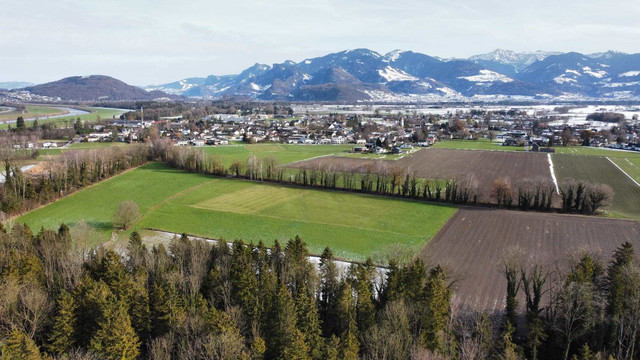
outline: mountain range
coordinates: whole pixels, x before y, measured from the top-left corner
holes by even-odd
[[[288,61],[274,65],[256,64],[236,75],[212,76],[201,78],[189,78],[166,84],[144,87],[148,90],[160,90],[168,93],[190,97],[215,98],[223,96],[243,96],[267,100],[324,101],[429,101],[504,98],[565,99],[602,99],[619,100],[640,98],[640,54],[628,54],[609,51],[605,53],[592,54],[545,52],[518,53],[499,49],[489,53],[473,56],[467,59],[444,59],[410,51],[398,50],[383,54],[367,49],[358,49],[339,52],[298,62]]]
[[[640,54],[629,54],[611,51],[593,54],[545,52],[541,51],[522,53],[499,49],[492,52],[463,59],[445,59],[415,52],[395,50],[384,55],[368,49],[354,49],[296,62],[290,60],[271,65],[257,63],[238,74],[189,78],[165,84],[146,86],[142,90],[106,76],[72,77],[55,82],[11,91],[67,100],[85,101],[102,100],[147,100],[184,97],[199,98],[243,97],[262,100],[355,102],[360,101],[394,102],[439,101],[544,100],[640,100]]]

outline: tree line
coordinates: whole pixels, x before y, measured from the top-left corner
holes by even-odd
[[[41,229],[36,235],[26,226],[15,225],[10,231],[0,230],[0,358],[7,359],[375,359],[636,359],[640,321],[640,276],[631,244],[625,243],[614,252],[612,260],[606,265],[586,252],[561,273],[545,267],[507,259],[503,265],[507,285],[505,314],[498,317],[465,309],[452,301],[453,287],[448,271],[439,265],[428,267],[418,258],[404,265],[390,259],[386,273],[379,273],[371,260],[340,268],[330,248],[325,249],[317,265],[310,261],[307,245],[298,236],[282,246],[277,240],[269,250],[264,243],[224,242],[213,243],[176,236],[167,246],[160,244],[147,249],[137,232],[132,233],[126,247],[118,251],[105,247],[89,249],[80,246],[64,223],[57,231]],[[524,322],[518,320],[523,307]]]
[[[60,156],[42,163],[39,171],[35,175],[23,173],[20,167],[13,157],[5,157],[4,163],[5,182],[0,185],[0,205],[4,214],[11,215],[25,211],[67,195],[76,190],[120,173],[129,168],[141,165],[150,160],[149,155],[149,147],[145,145],[132,145],[132,146],[90,150],[74,150],[62,152]]]
[[[482,200],[479,180],[472,176],[459,180],[426,179],[418,177],[406,167],[385,161],[371,162],[358,167],[341,164],[321,163],[299,164],[294,167],[283,167],[277,158],[270,156],[261,159],[251,154],[246,161],[235,160],[227,168],[220,157],[207,154],[200,149],[175,147],[158,140],[154,146],[155,155],[168,166],[187,171],[220,176],[231,176],[252,180],[265,181],[336,190],[342,190],[430,201],[467,205],[484,205],[523,210],[552,211],[590,215],[597,214],[610,204],[613,198],[613,191],[609,186],[601,184],[591,184],[573,180],[562,182],[559,186],[561,207],[554,204],[556,188],[551,180],[546,178],[524,179],[512,185],[510,178],[497,178],[491,186],[489,199]]]

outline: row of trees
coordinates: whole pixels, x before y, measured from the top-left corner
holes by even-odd
[[[115,175],[129,168],[141,165],[149,160],[149,147],[144,145],[137,145],[124,148],[119,147],[91,150],[62,152],[60,156],[45,162],[37,175],[26,174],[22,172],[20,166],[11,160],[7,159],[4,165],[5,183],[0,186],[0,204],[5,214],[15,214],[49,202],[59,197],[64,196],[75,190]]]
[[[478,200],[478,182],[473,176],[463,181],[451,180],[434,180],[418,178],[406,168],[385,162],[374,162],[358,168],[341,165],[312,164],[307,166],[283,167],[276,157],[259,158],[252,154],[246,161],[235,160],[227,169],[219,156],[205,154],[200,149],[173,147],[164,147],[162,152],[157,155],[169,166],[183,170],[220,176],[232,176],[253,180],[266,181],[338,190],[345,190],[390,196],[394,196],[462,204],[476,204]],[[155,150],[161,149],[159,145]]]
[[[223,176],[232,176],[254,180],[293,184],[297,185],[350,191],[458,204],[476,204],[483,199],[480,195],[479,183],[473,175],[461,180],[435,180],[419,178],[407,168],[390,162],[380,161],[358,166],[317,162],[306,165],[300,164],[294,167],[283,167],[276,157],[259,158],[254,155],[249,156],[246,161],[234,160],[227,169],[219,156],[205,154],[201,149],[185,148],[158,145],[153,147],[159,158],[170,166],[188,171]],[[504,208],[516,208],[522,210],[555,211],[554,202],[556,188],[550,179],[540,177],[533,179],[524,179],[513,185],[509,178],[498,178],[493,182],[489,199],[484,199],[488,204]],[[562,204],[560,211],[585,214],[595,214],[612,202],[613,192],[609,186],[588,184],[571,180],[563,183],[559,186]]]
[[[370,260],[343,268],[336,261],[330,249],[325,249],[317,266],[310,262],[306,244],[297,236],[283,247],[276,241],[270,250],[262,243],[256,244],[196,241],[183,236],[172,240],[167,248],[160,244],[148,250],[134,231],[126,248],[118,252],[103,247],[89,250],[79,247],[65,224],[58,231],[42,230],[34,236],[28,227],[16,225],[9,233],[0,232],[0,357],[8,359],[174,359],[569,359],[636,359],[640,321],[640,273],[635,263],[632,245],[626,243],[616,250],[608,267],[586,252],[562,272],[513,260],[506,261],[504,269],[507,285],[505,317],[500,318],[469,311],[452,301],[452,284],[443,266],[427,267],[419,259],[402,266],[391,259],[386,272],[380,272]],[[519,321],[520,310],[524,308],[524,322]]]

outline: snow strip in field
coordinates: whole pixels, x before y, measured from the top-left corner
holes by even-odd
[[[560,193],[558,184],[554,169],[551,154],[549,153],[547,153],[550,171],[551,176],[554,184],[555,186],[556,192],[559,196]]]
[[[640,187],[640,184],[627,173],[621,168],[613,161],[608,157],[606,157],[610,162],[624,174],[634,183],[638,186]]]

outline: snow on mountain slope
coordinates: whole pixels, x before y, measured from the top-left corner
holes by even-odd
[[[383,69],[378,71],[379,75],[388,81],[415,81],[419,80],[418,78],[410,75],[405,72],[391,67],[392,66],[388,66]]]
[[[496,72],[484,69],[485,70],[480,70],[479,74],[471,76],[458,77],[458,79],[464,79],[473,82],[479,83],[502,82],[506,83],[514,81],[513,79],[507,76],[500,74]]]

